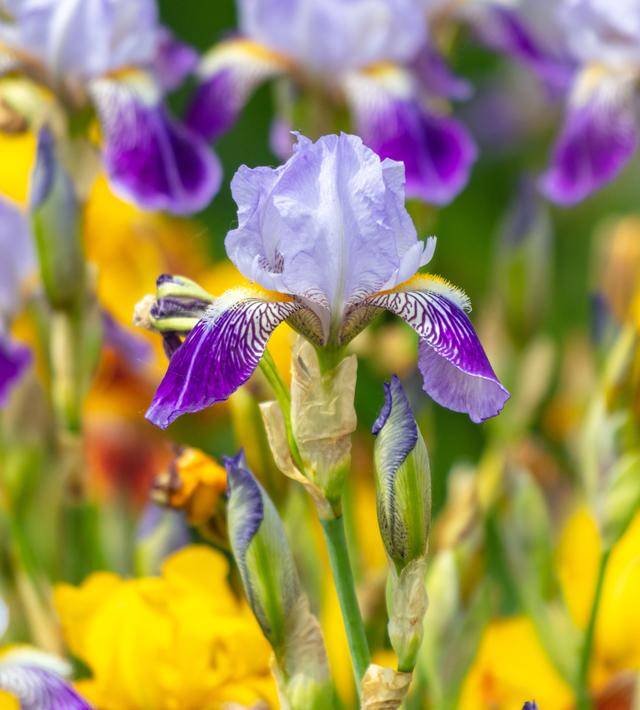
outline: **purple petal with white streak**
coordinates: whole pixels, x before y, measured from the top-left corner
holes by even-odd
[[[541,177],[540,186],[543,193],[551,200],[562,205],[573,205],[614,179],[628,162],[636,150],[638,142],[638,132],[635,113],[633,93],[628,87],[604,84],[598,88],[584,104],[570,105],[565,123],[554,147],[551,165]]]
[[[7,402],[10,392],[17,383],[26,370],[31,361],[31,351],[27,347],[14,342],[0,332],[0,407],[4,406]]]
[[[376,295],[367,301],[373,305],[390,310],[408,323],[420,336],[418,365],[423,377],[424,391],[441,405],[458,412],[467,413],[473,422],[478,423],[498,414],[510,395],[496,377],[474,329],[462,307],[436,290],[402,291]]]
[[[112,186],[120,195],[149,210],[164,210],[179,214],[195,212],[204,208],[218,191],[221,181],[221,166],[202,138],[173,119],[161,103],[148,103],[126,84],[109,80],[101,80],[94,84],[93,94],[101,120],[104,136],[104,161]]]
[[[301,307],[295,302],[269,302],[253,298],[249,298],[235,303],[222,312],[207,314],[198,322],[184,342],[173,355],[166,374],[157,391],[146,415],[147,419],[161,428],[165,428],[178,417],[186,413],[199,411],[216,402],[224,401],[250,377],[256,368],[264,351],[268,339],[277,326]]]
[[[91,710],[91,705],[78,694],[69,683],[53,672],[44,668],[20,663],[19,662],[0,662],[0,688],[19,698],[21,710],[87,710]]]

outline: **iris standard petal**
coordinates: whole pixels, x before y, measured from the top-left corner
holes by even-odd
[[[498,414],[510,395],[496,377],[474,329],[465,312],[468,302],[464,294],[436,277],[417,277],[398,289],[371,297],[365,303],[389,310],[403,319],[417,332],[420,338],[418,363],[423,379],[424,391],[439,404],[455,411],[467,413],[473,422],[478,423]]]
[[[235,122],[240,112],[254,89],[264,81],[280,74],[288,69],[288,62],[282,57],[258,44],[245,39],[232,39],[219,44],[203,56],[197,73],[200,83],[187,114],[187,125],[208,140],[214,140],[229,129]]]
[[[36,667],[0,664],[0,688],[16,696],[20,702],[20,707],[24,710],[58,710],[63,707],[67,710],[91,710],[91,706],[75,691],[71,685],[52,672]]]
[[[458,100],[463,100],[470,97],[473,90],[469,82],[454,74],[441,54],[430,44],[426,44],[412,62],[410,66],[429,95]]]
[[[232,193],[238,206],[238,228],[228,233],[225,244],[229,257],[246,277],[268,289],[295,295],[307,301],[327,328],[329,318],[340,319],[346,306],[384,287],[410,268],[417,269],[429,257],[429,247],[417,239],[415,228],[404,206],[404,170],[402,164],[388,160],[383,161],[355,135],[327,135],[314,143],[300,135],[289,162],[277,169],[240,167],[232,182]]]
[[[327,75],[333,79],[335,74],[381,61],[406,61],[414,57],[426,39],[426,23],[423,10],[415,0],[260,0],[239,0],[240,26],[245,35],[262,44],[295,59],[310,71]]]
[[[149,77],[136,71],[116,79],[102,79],[92,82],[92,95],[99,114],[104,136],[104,161],[110,181],[116,192],[146,209],[167,211],[180,214],[194,212],[204,208],[218,191],[221,181],[221,169],[217,159],[201,137],[173,119],[163,105]]]
[[[161,428],[165,428],[178,417],[186,413],[199,411],[216,402],[225,400],[252,375],[260,360],[268,340],[275,328],[302,306],[292,301],[271,301],[262,299],[253,292],[243,289],[226,292],[197,324],[172,357],[167,371],[146,414],[147,419]]]
[[[419,103],[409,77],[400,68],[388,67],[376,71],[349,77],[345,84],[347,95],[354,112],[359,133],[367,145],[382,157],[402,161],[405,166],[407,196],[416,197],[435,204],[447,204],[465,187],[477,154],[475,144],[464,125],[451,117],[438,115],[427,110]]]
[[[543,192],[552,201],[564,205],[571,205],[580,201],[616,177],[632,156],[637,148],[638,136],[633,79],[627,75],[607,74],[601,69],[587,70],[580,76],[570,103],[564,125],[554,147],[551,164],[541,178],[540,185]]]
[[[155,0],[41,0],[23,0],[11,3],[8,9],[15,21],[0,23],[0,38],[11,48],[27,54],[41,61],[52,74],[88,79],[128,66],[150,66],[154,60],[159,29],[157,8]]]
[[[5,405],[12,389],[26,370],[31,360],[31,352],[27,347],[11,341],[8,336],[4,335],[0,331],[0,407]]]

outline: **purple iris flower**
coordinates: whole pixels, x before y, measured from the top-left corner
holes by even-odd
[[[640,4],[635,0],[612,2],[605,0],[550,0],[523,0],[513,8],[495,7],[491,16],[493,21],[482,24],[484,37],[495,47],[517,58],[538,74],[550,88],[560,91],[566,98],[566,117],[552,151],[551,163],[540,178],[540,187],[548,198],[561,205],[574,205],[615,178],[635,153],[638,142],[636,106],[640,76]]]
[[[0,29],[4,66],[22,73],[50,89],[72,113],[92,104],[100,121],[103,137],[103,159],[112,186],[117,193],[145,208],[186,214],[203,208],[217,191],[221,180],[221,170],[217,159],[200,136],[171,117],[163,102],[165,92],[176,87],[195,66],[197,59],[195,52],[177,41],[160,25],[155,0],[8,0],[4,3]]]
[[[21,298],[21,289],[24,281],[35,268],[35,260],[31,237],[26,218],[16,205],[0,197],[0,253],[3,257],[0,261],[0,407],[5,405],[13,387],[25,372],[31,360],[31,353],[27,347],[14,341],[10,336],[8,331],[11,320],[19,309]]]
[[[183,413],[194,412],[228,398],[256,369],[272,331],[285,320],[317,347],[339,351],[378,314],[386,309],[404,319],[420,337],[418,364],[426,393],[443,406],[468,414],[475,423],[498,414],[509,395],[495,375],[466,313],[470,303],[462,292],[436,276],[416,274],[432,258],[437,240],[420,241],[405,206],[405,172],[402,163],[378,157],[359,137],[344,134],[324,136],[315,143],[300,135],[292,157],[279,168],[241,166],[232,182],[232,192],[238,207],[238,227],[226,235],[226,252],[241,273],[257,285],[254,289],[233,289],[199,311],[199,319],[173,357],[146,416],[163,429]]]
[[[470,87],[450,72],[428,38],[426,10],[415,0],[238,0],[241,36],[224,41],[203,56],[198,72],[201,83],[188,114],[188,124],[211,141],[231,127],[254,88],[267,79],[286,76],[303,88],[321,89],[331,101],[346,104],[350,111],[355,131],[381,156],[405,162],[407,195],[438,204],[449,203],[466,185],[476,154],[475,144],[463,124],[441,111],[442,99],[466,97]],[[288,146],[282,136],[282,115],[275,136],[279,156]]]

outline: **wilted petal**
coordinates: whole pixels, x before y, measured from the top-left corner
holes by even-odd
[[[292,294],[309,300],[327,329],[330,311],[339,319],[346,304],[384,288],[390,288],[414,272],[430,258],[432,248],[417,239],[416,231],[404,205],[404,170],[401,164],[389,160],[383,161],[355,135],[326,135],[314,144],[300,135],[291,160],[277,169],[240,167],[232,182],[232,192],[238,207],[238,228],[229,232],[225,244],[229,257],[246,277],[271,290]]]
[[[10,391],[20,378],[31,361],[31,351],[26,347],[11,341],[8,337],[0,332],[0,407],[6,404]]]
[[[42,665],[37,657],[30,658],[26,656],[13,658],[13,651],[0,659],[0,689],[8,692],[17,697],[23,710],[59,710],[63,708],[67,710],[91,710],[91,706],[74,690],[72,686],[46,665]]]
[[[163,429],[182,414],[199,411],[214,403],[225,400],[252,375],[259,362],[270,336],[277,326],[302,306],[294,302],[264,300],[254,293],[242,290],[229,292],[221,297],[197,324],[172,357],[167,372],[158,389],[145,417]]]
[[[588,70],[581,77],[576,87],[563,128],[554,148],[551,166],[541,178],[541,189],[548,198],[560,204],[567,205],[575,204],[616,177],[635,152],[638,140],[638,135],[635,112],[634,88],[628,77],[619,78],[602,74],[598,69],[596,75]]]
[[[416,197],[435,204],[447,204],[464,188],[468,181],[471,168],[477,154],[475,145],[466,128],[456,119],[431,113],[421,106],[409,87],[401,84],[406,81],[396,69],[390,68],[377,73],[350,77],[346,84],[348,96],[354,110],[359,133],[367,145],[382,157],[402,161],[405,166],[407,196]]]
[[[219,163],[202,138],[173,119],[161,102],[154,87],[147,77],[136,73],[124,77],[120,80],[102,79],[92,82],[92,94],[99,113],[104,134],[104,160],[112,186],[124,197],[149,210],[165,210],[175,213],[191,213],[204,208],[219,189],[221,178],[221,169]]]
[[[253,90],[262,82],[283,72],[288,68],[288,63],[283,57],[253,42],[243,39],[225,41],[212,49],[202,58],[198,72],[200,83],[187,115],[187,125],[208,140],[215,139],[228,130],[234,123]]]
[[[496,377],[479,340],[465,312],[468,302],[463,294],[447,284],[432,277],[418,277],[396,291],[380,294],[367,299],[367,303],[390,310],[408,323],[420,336],[418,365],[423,377],[424,389],[437,403],[455,411],[467,413],[473,422],[479,423],[499,413],[510,395]]]

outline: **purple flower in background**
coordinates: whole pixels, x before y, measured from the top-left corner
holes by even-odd
[[[188,114],[188,125],[211,141],[230,128],[255,87],[269,78],[287,76],[304,88],[320,86],[327,96],[349,106],[355,130],[380,156],[405,161],[407,194],[437,204],[448,203],[464,188],[476,155],[476,148],[468,132],[461,123],[441,111],[442,99],[466,97],[470,87],[450,72],[428,38],[426,10],[416,0],[238,0],[240,36],[223,42],[203,56],[198,72],[201,83]],[[279,156],[286,143],[282,137],[282,115],[273,137]]]
[[[509,395],[496,377],[466,313],[470,304],[463,293],[438,277],[415,274],[430,261],[435,249],[436,238],[420,241],[404,204],[404,165],[389,159],[382,160],[357,137],[344,134],[326,136],[314,143],[300,135],[292,157],[280,168],[241,166],[232,182],[232,193],[237,204],[239,225],[226,236],[226,252],[242,274],[257,285],[255,289],[232,289],[200,312],[199,319],[172,358],[146,417],[163,429],[183,413],[198,411],[229,396],[249,378],[258,365],[272,331],[284,320],[318,347],[340,350],[382,310],[391,311],[406,321],[420,336],[418,364],[426,393],[443,406],[466,413],[477,423],[498,413]]]
[[[540,179],[540,187],[548,198],[562,205],[573,205],[614,179],[635,153],[638,141],[636,106],[640,76],[640,4],[635,0],[608,2],[604,0],[553,0],[553,4],[536,0],[524,0],[512,8],[494,7],[490,22],[481,23],[481,33],[490,44],[518,59],[537,73],[553,91],[566,96],[566,117],[552,151],[551,163]]]
[[[8,331],[12,319],[19,309],[21,301],[21,291],[24,280],[30,275],[35,266],[35,260],[31,236],[26,219],[17,206],[5,199],[0,197],[0,253],[3,257],[0,261],[0,407],[5,405],[12,389],[26,370],[31,360],[31,354],[28,348],[12,340]]]
[[[103,136],[103,159],[112,186],[117,193],[145,208],[187,213],[203,208],[220,187],[221,173],[218,161],[201,137],[171,117],[163,102],[165,91],[175,88],[194,67],[198,57],[192,50],[178,42],[159,23],[155,0],[8,0],[4,6],[0,29],[5,65],[47,86],[61,99],[61,104],[76,111],[92,103],[100,120]]]

